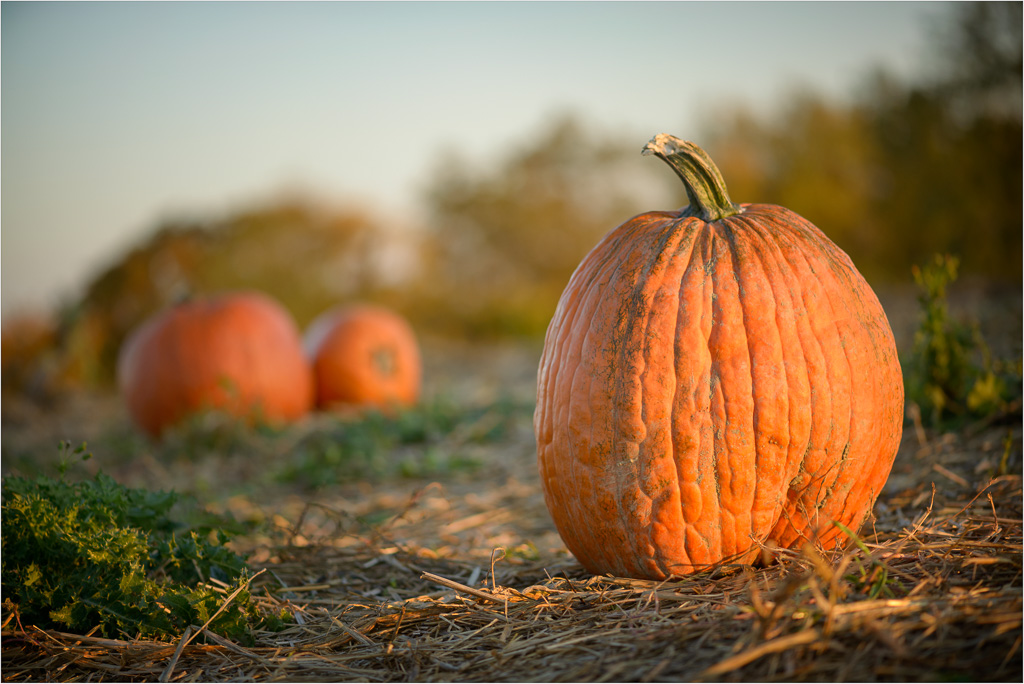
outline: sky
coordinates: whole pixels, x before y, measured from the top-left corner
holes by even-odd
[[[88,281],[167,221],[182,217],[211,218],[296,191],[338,204],[356,203],[397,220],[416,220],[425,184],[439,154],[451,150],[478,162],[499,158],[537,133],[551,116],[570,111],[596,127],[637,135],[638,149],[656,132],[691,138],[722,106],[740,104],[768,112],[799,87],[837,98],[850,96],[874,68],[909,78],[927,72],[931,32],[951,5],[925,2],[448,2],[223,2],[3,2],[0,8],[0,244],[2,316],[71,302]]]

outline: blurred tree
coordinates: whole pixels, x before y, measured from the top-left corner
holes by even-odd
[[[142,322],[145,317],[191,291],[194,271],[209,243],[207,232],[197,224],[169,224],[160,229],[146,244],[135,248],[88,284],[82,297],[61,311],[57,344],[59,351],[61,380],[75,384],[104,384],[112,379],[119,347],[127,333]]]
[[[0,340],[0,361],[2,384],[2,393],[5,398],[11,394],[24,392],[37,399],[45,399],[49,389],[44,384],[47,379],[43,372],[45,365],[52,364],[52,352],[56,339],[56,328],[53,320],[41,314],[29,314],[23,313],[4,320]]]
[[[382,288],[381,266],[388,250],[397,249],[398,236],[389,232],[385,226],[368,215],[352,209],[334,211],[314,207],[310,202],[288,202],[260,209],[241,213],[213,229],[211,236],[213,242],[195,272],[195,281],[202,291],[215,291],[245,287],[259,289],[273,295],[291,311],[300,325],[304,325],[326,308],[339,301],[369,296]]]
[[[956,106],[944,97],[944,88],[899,90],[878,82],[871,105],[865,107],[871,121],[878,157],[879,174],[884,180],[882,191],[872,199],[873,209],[883,220],[878,238],[888,276],[903,275],[912,264],[924,261],[932,253],[941,251],[961,256],[961,273],[980,275],[990,278],[1019,281],[1021,276],[1022,162],[1022,135],[1020,118],[980,114],[969,119],[958,116]]]
[[[940,76],[935,87],[939,98],[951,104],[958,116],[970,119],[980,115],[1021,119],[1022,71],[1022,27],[1024,23],[1024,5],[1020,2],[974,2],[955,4],[953,21],[939,28],[936,44],[942,47],[936,51],[940,66]]]
[[[776,119],[739,110],[720,117],[708,127],[708,149],[719,164],[735,200],[779,203],[810,219],[846,250],[870,280],[904,280],[912,265],[939,251],[961,256],[961,272],[1015,283],[1021,280],[1022,162],[1021,100],[1021,3],[965,3],[955,6],[939,47],[942,68],[932,82],[904,85],[885,73],[876,73],[853,105],[831,104],[812,94],[796,94]]]
[[[431,316],[444,318],[464,333],[542,335],[563,289],[577,264],[602,236],[630,216],[654,208],[666,209],[672,175],[642,159],[636,139],[617,139],[587,131],[577,118],[561,115],[525,145],[483,171],[452,155],[442,161],[426,194],[431,213],[424,262],[424,296],[431,298]]]
[[[408,248],[401,235],[354,209],[334,210],[315,206],[309,201],[293,200],[245,211],[213,223],[177,222],[163,226],[147,242],[130,251],[91,282],[80,299],[63,311],[57,343],[61,360],[60,377],[83,384],[105,384],[113,380],[117,355],[124,338],[150,315],[184,297],[235,289],[258,289],[271,295],[289,309],[301,327],[328,307],[351,299],[373,299],[395,306],[393,290],[403,284],[384,268],[394,253]]]
[[[871,251],[873,238],[877,235],[877,222],[866,199],[871,197],[879,182],[876,154],[867,119],[857,110],[830,103],[810,92],[794,94],[777,119],[759,118],[742,109],[727,112],[707,127],[707,149],[722,171],[733,201],[744,203],[774,203],[790,208],[820,227],[838,244],[851,253]]]

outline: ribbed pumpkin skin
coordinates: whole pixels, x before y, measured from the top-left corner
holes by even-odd
[[[244,418],[256,417],[269,422],[288,422],[302,417],[312,408],[313,394],[312,372],[302,350],[301,337],[290,315],[272,299],[256,292],[233,292],[184,302],[156,314],[133,333],[122,348],[118,362],[118,384],[132,418],[146,432],[156,437],[191,414],[214,408]]]
[[[722,561],[751,561],[758,553],[757,543],[771,540],[783,547],[798,547],[808,540],[829,548],[845,539],[833,519],[856,531],[887,479],[902,434],[903,384],[892,332],[878,300],[846,255],[813,225],[787,209],[771,205],[743,205],[740,214],[708,222],[676,211],[638,215],[605,236],[575,271],[548,328],[538,376],[538,398],[534,421],[544,496],[558,530],[571,552],[590,572],[657,579],[689,573]]]
[[[337,406],[387,408],[411,406],[418,401],[421,387],[422,365],[419,348],[413,329],[403,317],[386,308],[367,305],[351,305],[326,312],[310,325],[305,336],[304,345],[313,367],[316,384],[317,407],[326,408]]]

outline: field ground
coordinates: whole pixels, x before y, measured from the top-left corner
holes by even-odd
[[[588,575],[566,550],[547,515],[536,471],[531,419],[538,346],[457,346],[426,341],[428,394],[463,408],[453,429],[394,443],[357,477],[320,472],[307,455],[318,437],[339,427],[323,415],[284,433],[263,434],[201,424],[157,447],[134,433],[116,396],[79,394],[47,407],[6,399],[3,405],[3,471],[33,473],[56,461],[58,440],[86,441],[94,457],[71,471],[88,474],[100,468],[126,485],[187,492],[209,509],[230,513],[249,530],[233,542],[261,573],[253,581],[254,592],[269,609],[289,608],[296,622],[282,632],[258,632],[255,645],[243,646],[203,630],[166,643],[47,632],[6,621],[3,627],[4,681],[665,681],[1022,681],[1022,515],[1020,406],[946,434],[909,422],[891,477],[856,545],[823,559],[814,551],[765,550],[766,568],[731,567],[663,583]],[[1005,304],[967,298],[958,305],[977,316],[997,351],[1020,358],[1020,294]],[[882,296],[903,350],[913,332],[913,299]]]

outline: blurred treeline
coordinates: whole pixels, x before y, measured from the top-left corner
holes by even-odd
[[[183,296],[234,288],[260,288],[281,300],[303,327],[322,310],[338,302],[368,299],[394,308],[409,317],[421,334],[473,337],[500,336],[541,337],[575,265],[604,233],[636,213],[653,209],[675,209],[685,202],[685,193],[667,167],[638,153],[650,134],[668,132],[698,141],[720,165],[734,201],[781,203],[814,222],[845,250],[874,285],[909,281],[911,266],[940,251],[960,255],[962,274],[1020,284],[1022,256],[1021,3],[963,3],[935,39],[939,68],[922,82],[903,83],[884,72],[867,75],[861,92],[841,103],[807,92],[794,93],[776,112],[738,107],[716,112],[702,131],[659,130],[642,133],[597,131],[578,115],[559,116],[505,155],[470,161],[453,152],[439,160],[423,193],[428,216],[421,225],[395,223],[367,210],[293,198],[210,220],[168,222],[90,283],[79,299],[63,309],[55,327],[25,321],[4,323],[3,378],[5,390],[16,386],[44,394],[57,383],[109,384],[120,343],[145,317]]]

